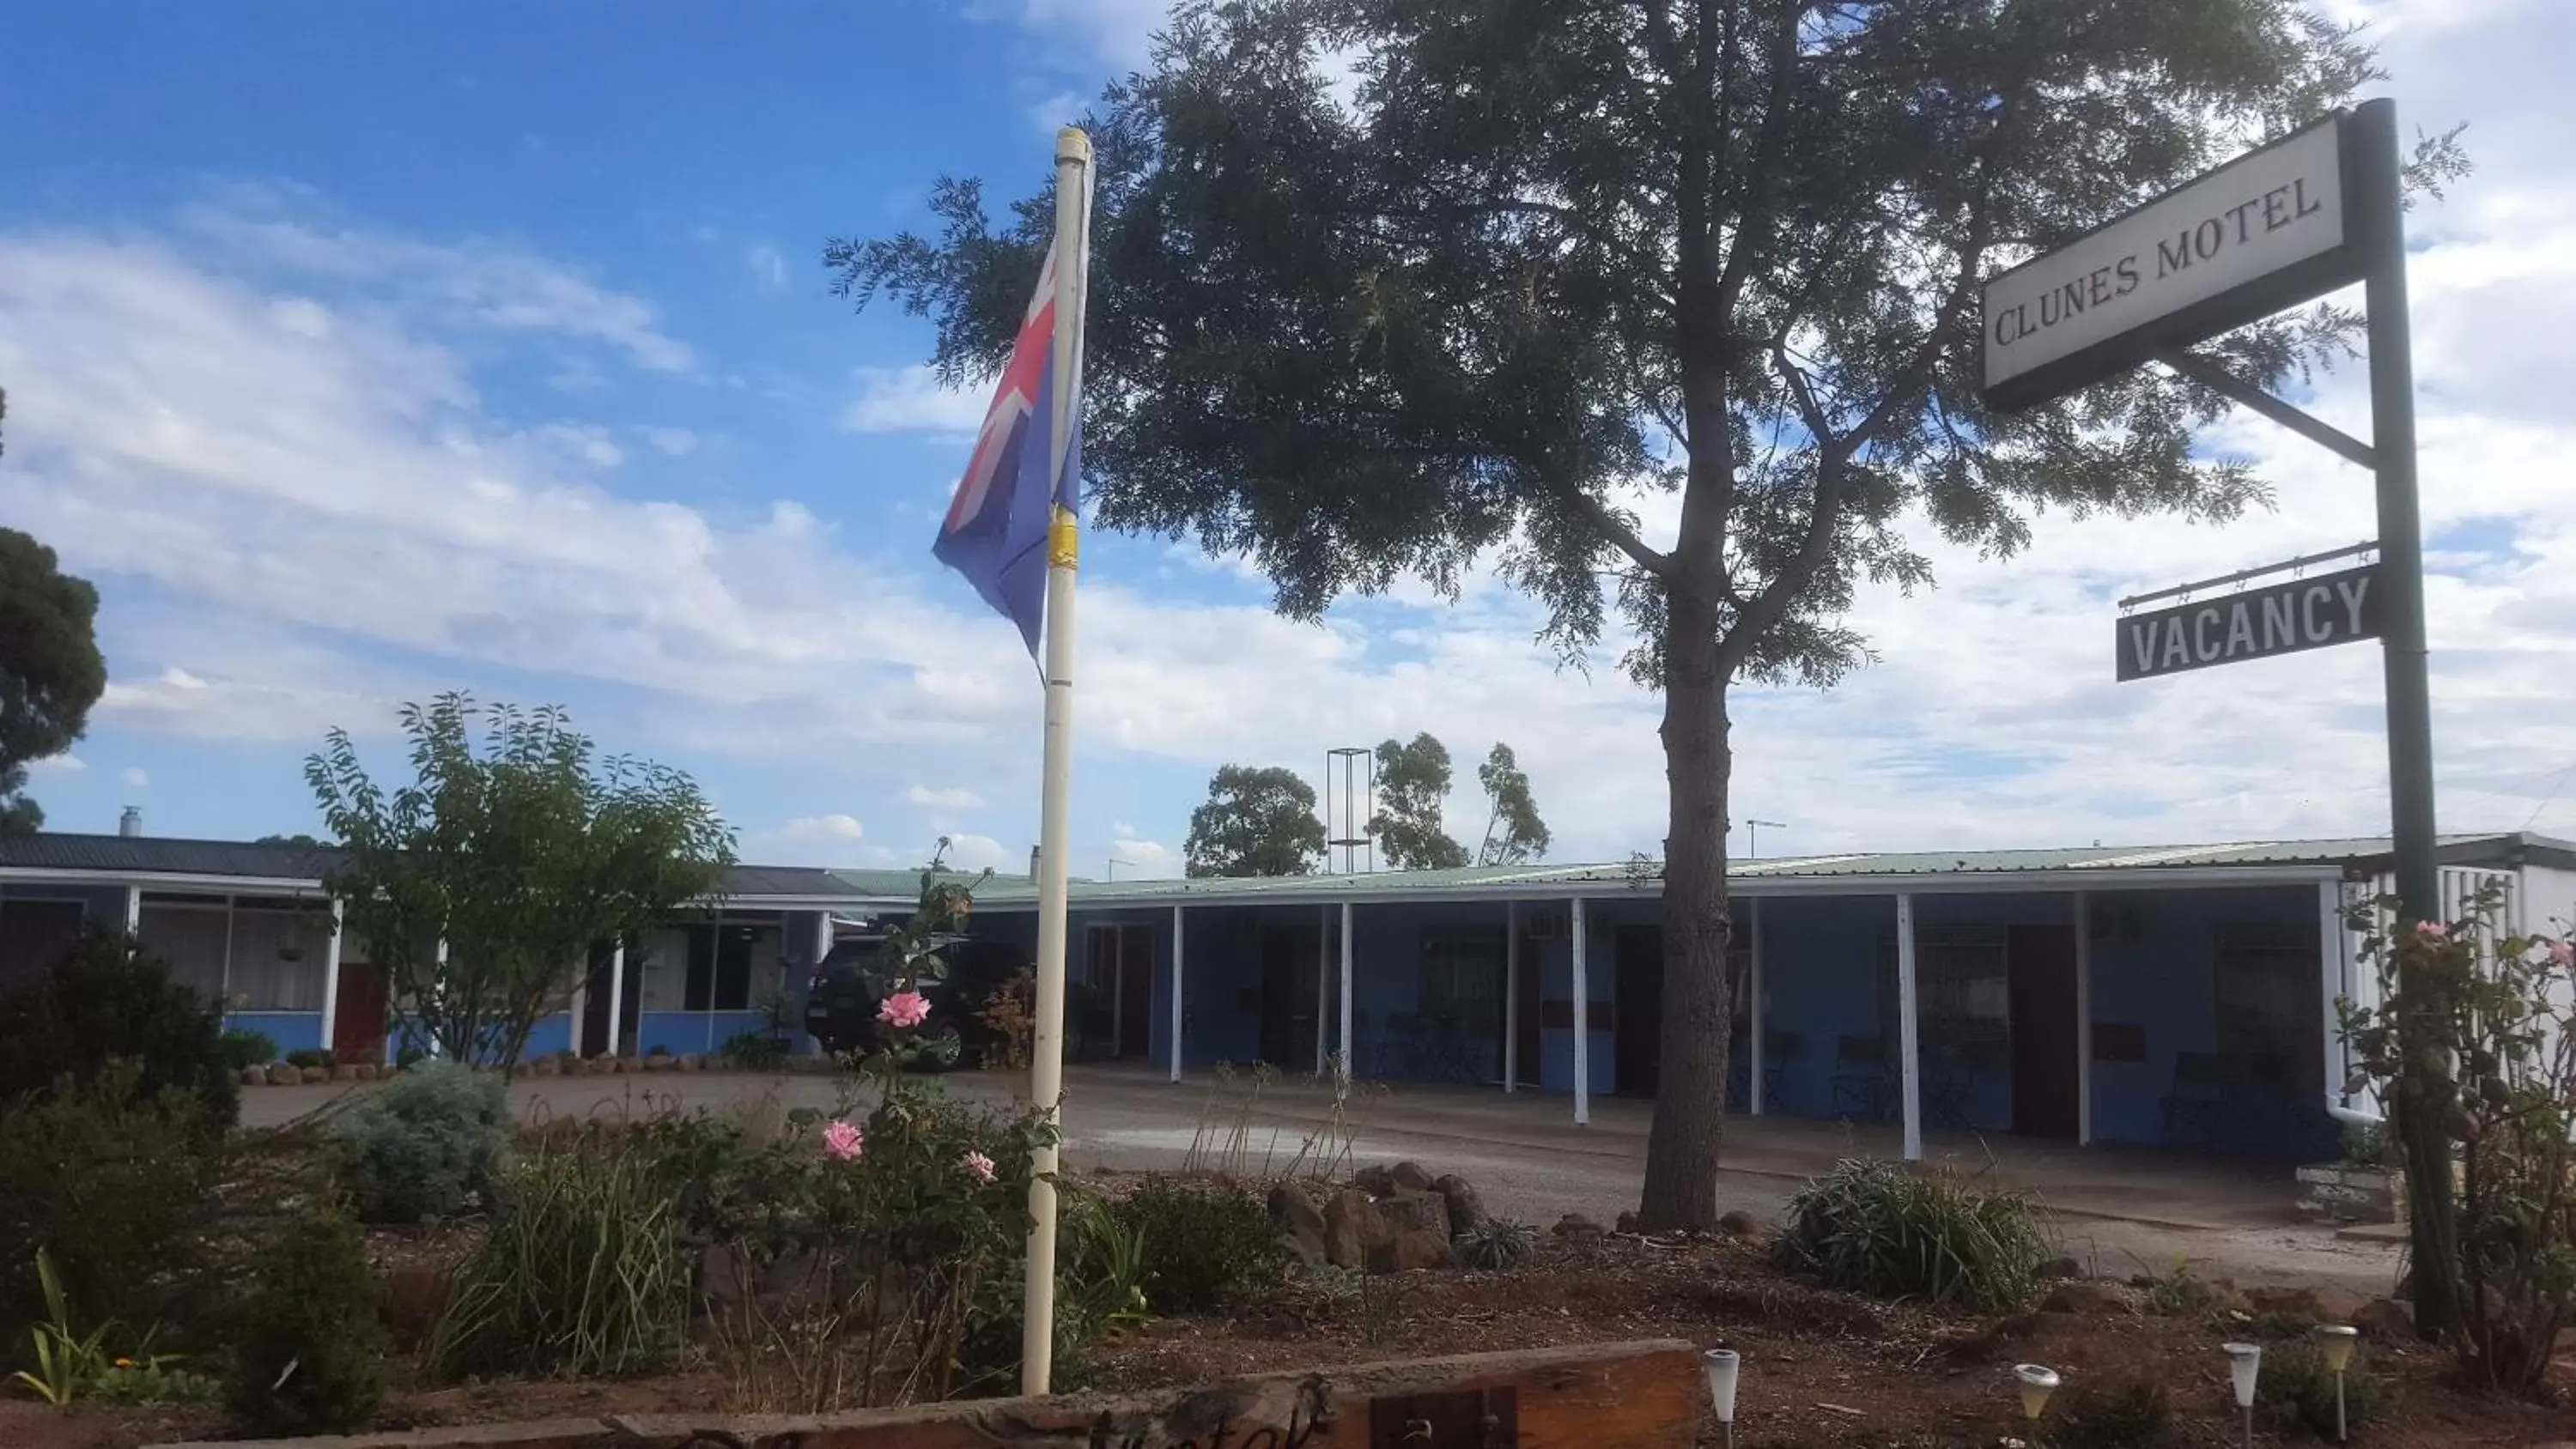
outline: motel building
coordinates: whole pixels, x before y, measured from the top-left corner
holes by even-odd
[[[2289,1159],[2334,1156],[2341,1115],[2376,1114],[2374,1102],[2342,1093],[2349,1066],[2335,1027],[2335,999],[2375,995],[2347,909],[2388,893],[2386,841],[2357,839],[2128,848],[1839,855],[1736,861],[1734,1111],[1899,1125],[1910,1157],[1924,1133],[1961,1130]],[[1075,882],[1071,902],[1067,1054],[1176,1080],[1223,1063],[1540,1095],[1583,1124],[1596,1096],[1650,1097],[1658,1087],[1659,885],[1651,865],[1545,865],[1296,878]],[[286,1050],[329,1045],[346,1061],[384,1058],[391,1010],[365,941],[335,930],[321,884],[329,854],[287,846],[51,833],[0,844],[0,980],[43,969],[87,923],[124,924],[189,983]],[[539,1024],[529,1052],[704,1052],[765,1025],[764,1000],[798,997],[832,938],[901,918],[917,901],[917,873],[743,866],[706,910],[685,912],[623,952],[602,951],[566,1010]],[[2483,891],[2499,892],[2509,928],[2553,929],[2576,914],[2576,845],[2527,833],[2447,837],[2440,848],[2445,911],[2457,919]],[[995,878],[977,890],[974,933],[1034,946],[1035,888],[1025,878]]]

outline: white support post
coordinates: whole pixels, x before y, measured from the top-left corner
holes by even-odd
[[[1355,934],[1353,927],[1354,909],[1350,901],[1344,900],[1340,908],[1339,1054],[1335,1067],[1337,1079],[1345,1086],[1349,1083],[1355,1068],[1353,1057],[1355,1052],[1353,1023]]]
[[[1516,1092],[1518,1069],[1517,1043],[1519,1027],[1520,934],[1517,925],[1517,902],[1506,902],[1505,984],[1504,999],[1504,1091],[1508,1094]]]
[[[1912,896],[1900,893],[1896,898],[1897,909],[1901,1095],[1904,1161],[1920,1161],[1923,1157],[1920,1103],[1919,1042],[1916,946]]]
[[[622,1027],[626,948],[622,937],[613,947],[610,965],[609,1016],[605,1052],[612,1057],[619,1054]]]
[[[435,966],[434,977],[441,991],[445,990],[446,984],[445,980],[450,950],[448,940],[442,934],[435,943]],[[429,1044],[428,1049],[433,1056],[436,1054],[437,1044],[434,1039]]]
[[[1574,1120],[1576,1125],[1589,1125],[1589,1061],[1590,1009],[1587,954],[1585,903],[1578,897],[1569,903],[1573,1034]]]
[[[1182,1042],[1184,1019],[1183,991],[1184,987],[1185,915],[1183,907],[1175,905],[1172,912],[1172,946],[1170,971],[1169,1042],[1169,1081],[1176,1084],[1182,1080],[1183,1060]]]
[[[219,988],[222,994],[221,1015],[228,1017],[232,1012],[231,972],[237,907],[236,896],[226,895],[225,900],[225,938]]]
[[[2346,926],[2341,906],[2340,882],[2327,881],[2319,883],[2320,977],[2322,1004],[2321,1043],[2323,1067],[2322,1081],[2330,1104],[2347,1105],[2342,1088],[2350,1076],[2342,1038],[2338,999],[2354,994],[2347,973],[2349,959]]]
[[[335,896],[331,903],[330,937],[325,954],[322,1012],[321,1045],[326,1050],[334,1048],[336,1040],[336,1020],[343,949],[343,902]]]
[[[129,886],[125,893],[124,916],[124,929],[129,936],[139,934],[141,902],[142,893],[140,886]]]
[[[1324,1076],[1327,1063],[1327,1044],[1330,1015],[1328,1008],[1332,951],[1332,919],[1330,906],[1319,906],[1318,956],[1316,966],[1314,1077],[1319,1080]]]
[[[1765,1112],[1764,1092],[1766,1053],[1764,1022],[1765,970],[1762,904],[1758,897],[1746,902],[1750,918],[1749,980],[1748,987],[1748,1107],[1751,1115],[1760,1116]]]
[[[2093,1059],[2091,985],[2092,976],[2089,895],[2079,891],[2073,895],[2075,942],[2074,962],[2075,980],[2075,1028],[2077,1036],[2078,1074],[2078,1145],[2090,1145],[2093,1139]]]

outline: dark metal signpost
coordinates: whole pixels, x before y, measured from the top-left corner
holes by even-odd
[[[2416,448],[2398,141],[2393,101],[2376,100],[2334,115],[2228,163],[2055,250],[1993,278],[1983,288],[1984,388],[1987,405],[2007,412],[2052,399],[2153,359],[2375,472],[2380,562],[2347,573],[2355,594],[2339,625],[2321,600],[2312,642],[2306,606],[2324,580],[2304,580],[2119,621],[2123,681],[2375,635],[2383,647],[2395,884],[2401,925],[2438,918],[2438,887]],[[2215,335],[2357,281],[2365,285],[2373,437],[2365,444],[2235,376],[2191,347]],[[2423,1203],[2450,1203],[2450,1159],[2432,1111],[2401,1082],[2396,1111]],[[2413,1254],[2418,1263],[2455,1261],[2455,1222],[2446,1206],[2413,1222]],[[2446,1275],[2418,1272],[2418,1321],[2446,1327],[2454,1305],[2426,1299],[2448,1290]],[[2276,627],[2280,602],[2292,604],[2291,617]]]

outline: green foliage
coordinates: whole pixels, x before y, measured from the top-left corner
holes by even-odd
[[[24,795],[28,763],[61,753],[79,739],[106,681],[105,665],[93,636],[98,597],[90,583],[62,572],[55,552],[23,532],[0,527],[0,838],[40,830],[44,813]]]
[[[226,1065],[237,1072],[250,1067],[266,1065],[278,1060],[278,1049],[274,1040],[263,1032],[242,1028],[227,1028],[221,1032],[220,1046]]]
[[[1489,804],[1489,821],[1475,861],[1479,865],[1514,865],[1544,857],[1553,837],[1538,812],[1527,775],[1521,770],[1509,745],[1498,741],[1476,773]]]
[[[2451,1337],[2467,1374],[2498,1391],[2527,1395],[2542,1391],[2561,1333],[2576,1320],[2576,943],[2508,929],[2499,897],[2490,890],[2456,926],[2400,926],[2391,910],[2372,912],[2364,943],[2380,992],[2377,1008],[2341,1003],[2344,1031],[2362,1073],[2394,1107],[2389,1120],[2406,1171],[2411,1217],[2418,1225],[2447,1226],[2457,1254],[2419,1257],[2412,1262],[2420,1323],[2434,1301],[2456,1304],[2460,1331]],[[2444,1191],[2458,1163],[2455,1194]]]
[[[784,1064],[789,1053],[786,1042],[767,1032],[738,1032],[728,1037],[719,1047],[718,1057],[725,1065],[739,1070],[774,1071]]]
[[[1196,1184],[1149,1176],[1110,1210],[1143,1241],[1145,1268],[1142,1285],[1150,1308],[1165,1313],[1208,1312],[1260,1303],[1276,1293],[1286,1278],[1287,1260],[1263,1204],[1241,1189],[1225,1184]]]
[[[678,1205],[649,1155],[595,1144],[586,1150],[546,1150],[514,1160],[501,1171],[489,1236],[462,1273],[448,1315],[440,1326],[430,1357],[438,1372],[451,1376],[507,1372],[615,1374],[639,1371],[662,1363],[679,1346],[688,1303],[689,1277],[682,1255]]]
[[[402,710],[415,782],[389,792],[369,775],[346,731],[334,730],[304,769],[331,832],[344,842],[345,862],[329,879],[348,928],[369,940],[375,963],[446,1058],[507,1066],[516,1062],[537,1019],[562,1007],[596,942],[631,938],[658,925],[676,908],[716,893],[734,861],[734,837],[687,774],[622,755],[602,760],[560,707],[482,709],[462,693]],[[478,716],[486,721],[481,752],[469,737]]]
[[[2168,1272],[2149,1276],[2146,1283],[2148,1308],[2157,1313],[2172,1316],[2207,1319],[2235,1306],[2237,1299],[2226,1287],[2196,1274],[2185,1261],[2177,1260]]]
[[[219,1013],[188,987],[171,981],[167,965],[123,933],[93,927],[83,933],[73,950],[43,976],[19,981],[0,993],[0,1102],[53,1089],[61,1083],[97,1080],[113,1059],[138,1063],[137,1088],[148,1095],[176,1086],[203,1099],[207,1129],[219,1133],[233,1125],[238,1105],[239,1075],[226,1054]]]
[[[1070,1316],[1076,1339],[1122,1331],[1141,1325],[1148,1316],[1146,1245],[1142,1233],[1093,1192],[1068,1192],[1061,1198],[1059,1222],[1061,1236],[1059,1317]]]
[[[360,1095],[325,1127],[325,1157],[342,1188],[351,1194],[360,1220],[373,1223],[414,1223],[454,1217],[484,1203],[497,1162],[510,1137],[505,1083],[497,1074],[480,1074],[454,1062],[430,1061],[412,1067],[372,1092]]]
[[[69,1082],[48,1093],[0,1106],[0,1325],[33,1321],[46,1295],[28,1267],[43,1249],[74,1304],[128,1323],[151,1323],[199,1258],[198,1243],[222,1151],[222,1125],[203,1096],[171,1085],[149,1092],[140,1066],[120,1060],[87,1082]]]
[[[222,1398],[226,1390],[219,1379],[185,1368],[177,1355],[155,1354],[118,1359],[101,1372],[92,1388],[92,1397],[100,1403],[121,1407],[158,1407],[212,1404]]]
[[[257,1433],[276,1436],[351,1432],[364,1426],[375,1414],[385,1391],[384,1361],[391,1344],[379,1316],[377,1282],[359,1229],[344,1207],[325,1194],[310,1202],[286,1233],[257,1259],[235,1344],[227,1397],[237,1419]]]
[[[1398,869],[1447,869],[1467,865],[1467,852],[1442,828],[1442,811],[1452,780],[1451,758],[1445,746],[1434,736],[1422,731],[1409,744],[1390,737],[1376,747],[1374,784],[1378,810],[1367,826],[1387,864]]]
[[[1825,1177],[1809,1181],[1790,1201],[1788,1225],[1775,1246],[1782,1265],[1835,1286],[1887,1297],[1916,1298],[1987,1315],[2023,1310],[2035,1295],[2038,1266],[2049,1254],[2049,1237],[2040,1208],[2023,1193],[1981,1189],[1949,1172],[1915,1172],[1881,1161],[1849,1160]]]
[[[2302,1338],[2265,1348],[2258,1380],[2258,1402],[2282,1429],[2302,1428],[2328,1442],[2336,1442],[2336,1384],[2313,1340]],[[2343,1375],[2345,1425],[2354,1434],[2386,1413],[2395,1394],[2392,1384],[2371,1364],[2368,1352],[2358,1345]]]
[[[286,1053],[284,1059],[286,1064],[299,1069],[318,1068],[329,1069],[335,1065],[335,1054],[329,1049],[300,1048]]]
[[[1456,1234],[1453,1239],[1453,1253],[1460,1266],[1481,1271],[1507,1271],[1521,1265],[1535,1249],[1538,1235],[1534,1226],[1490,1216]]]
[[[49,1403],[60,1407],[74,1402],[108,1367],[111,1361],[105,1345],[115,1323],[100,1323],[85,1336],[74,1331],[68,1297],[48,1251],[38,1248],[34,1263],[46,1307],[47,1319],[30,1330],[35,1368],[15,1372],[12,1379]]]
[[[1208,800],[1194,809],[1185,846],[1185,872],[1193,877],[1288,876],[1310,874],[1324,857],[1326,834],[1313,788],[1289,769],[1228,764],[1219,768],[1210,781]]]
[[[2177,1441],[2167,1387],[2161,1378],[2115,1371],[2105,1377],[2080,1377],[2049,1406],[2050,1428],[2046,1442],[2054,1449],[2160,1449]]]

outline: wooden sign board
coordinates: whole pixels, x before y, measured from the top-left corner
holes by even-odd
[[[807,1417],[651,1414],[515,1425],[462,1426],[318,1440],[176,1446],[168,1449],[631,1449],[1459,1449],[1679,1449],[1694,1444],[1704,1398],[1698,1351],[1689,1343],[1661,1340],[1362,1364],[1259,1377],[1222,1385],[1112,1397],[1078,1395],[968,1401]]]
[[[2347,212],[2349,153],[2345,112],[2339,112],[2222,166],[2055,250],[1988,280],[1982,294],[1983,397],[1989,407],[2010,412],[2065,394],[2135,366],[2160,349],[2189,345],[2361,279],[2364,259]]]
[[[2289,580],[2224,596],[2116,619],[2115,677],[2122,682],[2376,638],[2382,634],[2377,564],[2321,575]]]

